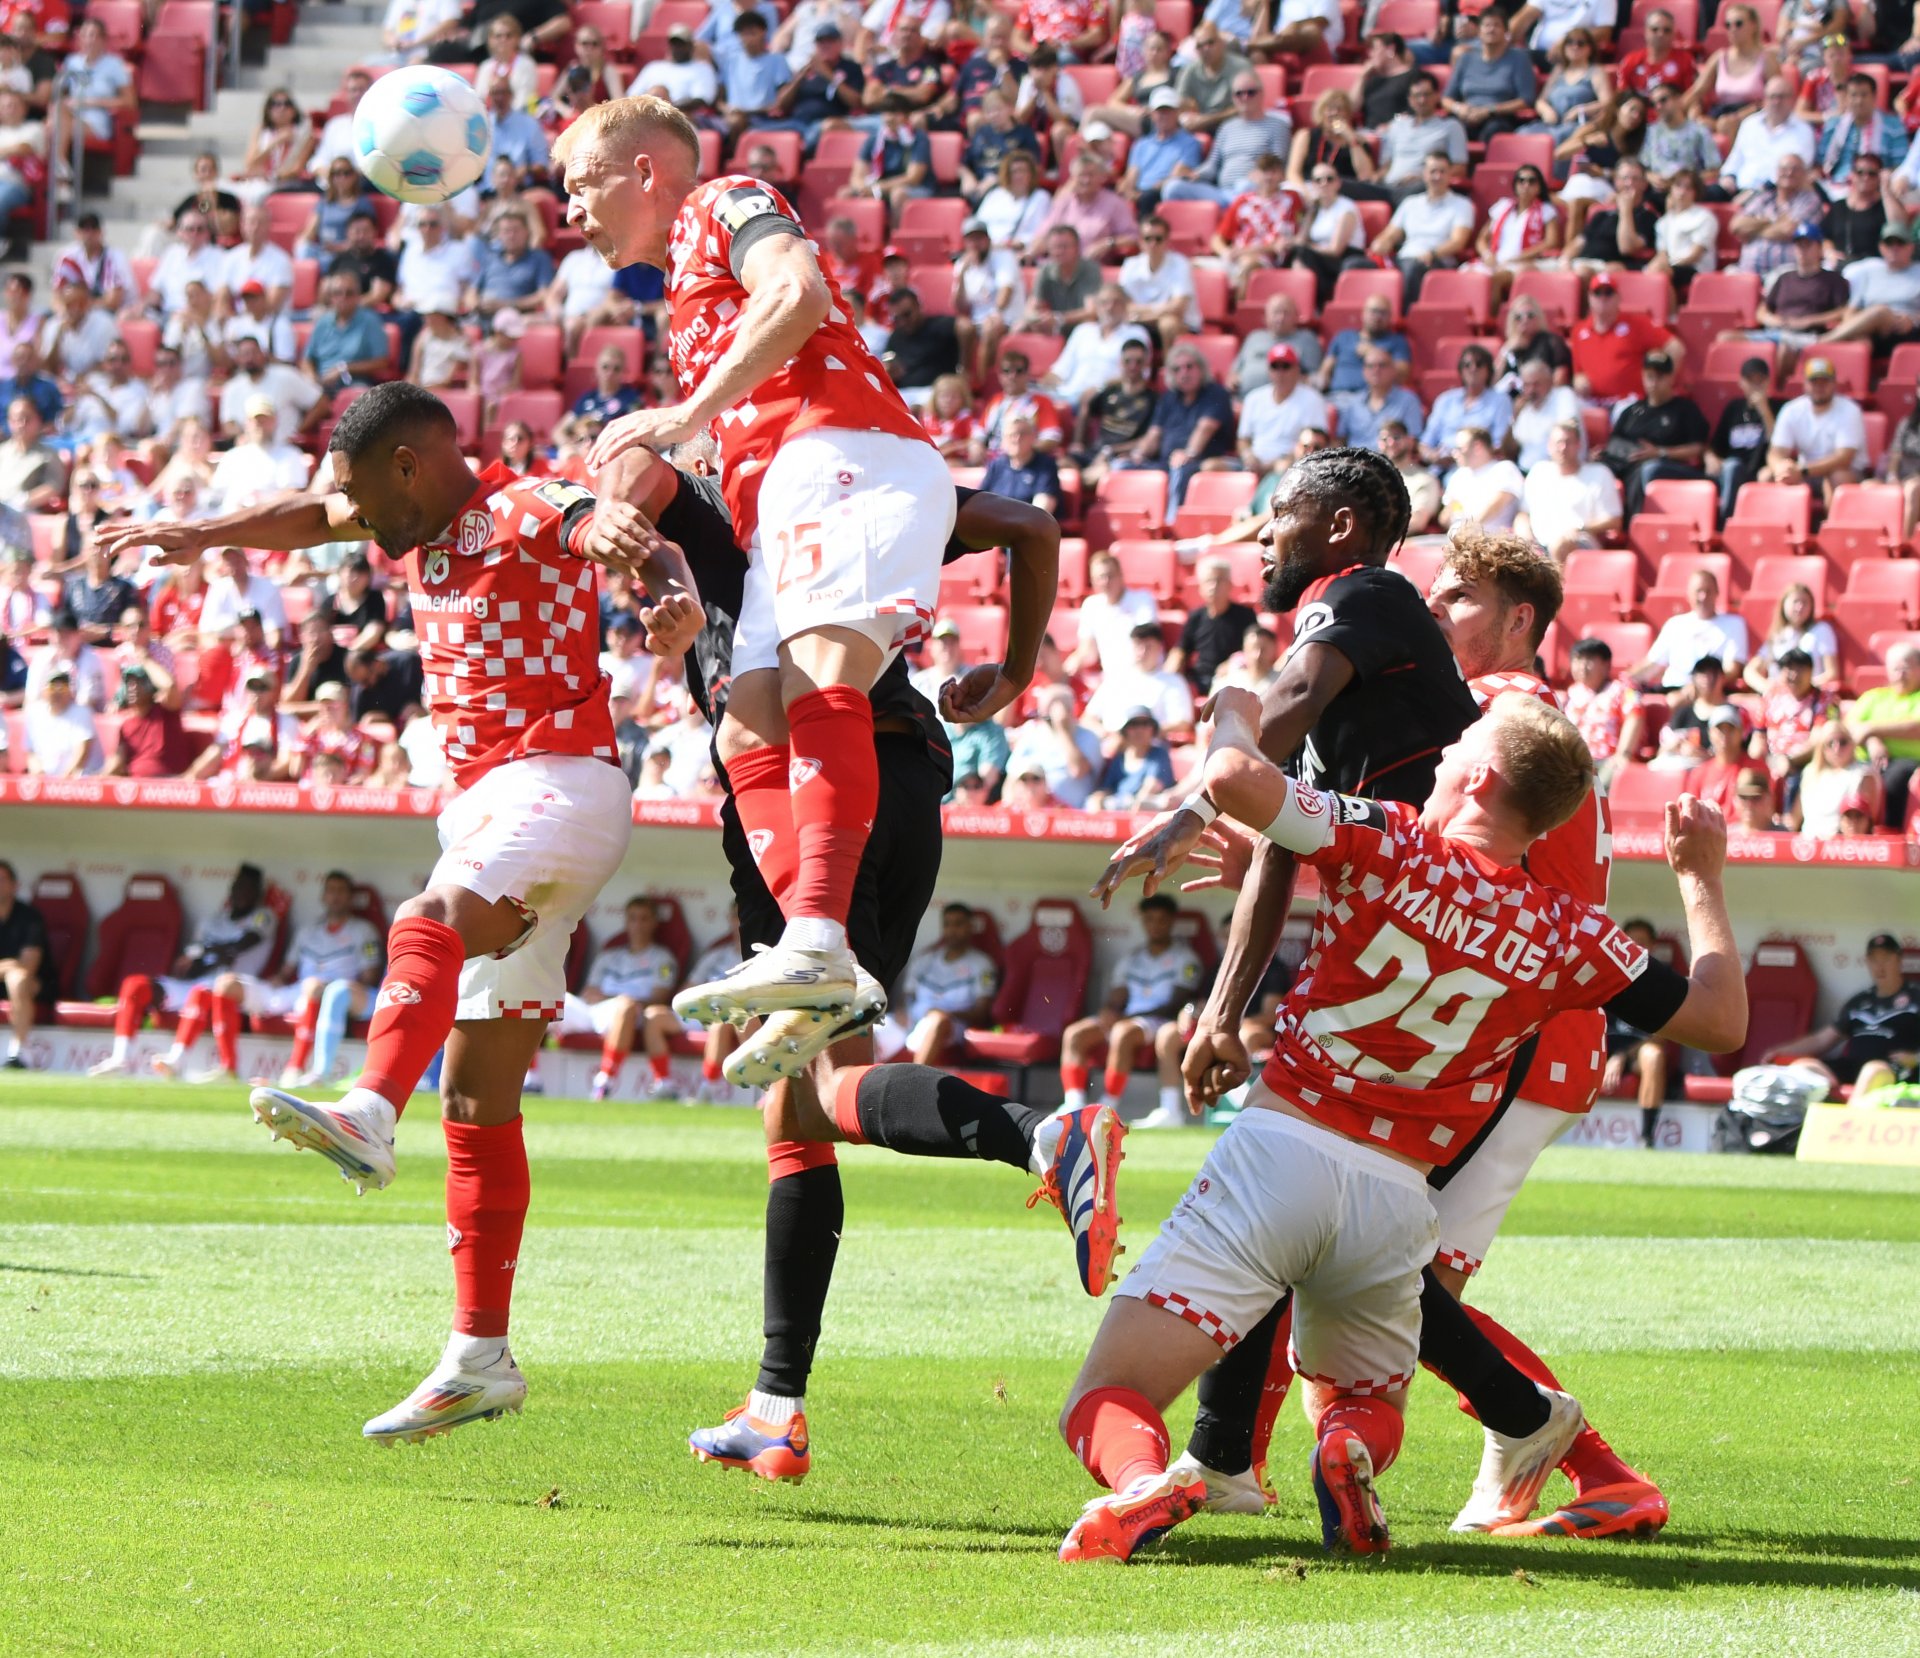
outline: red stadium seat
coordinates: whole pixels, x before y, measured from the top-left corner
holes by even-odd
[[[1797,549],[1805,546],[1810,534],[1812,499],[1809,485],[1756,482],[1743,485],[1736,500],[1734,513],[1721,528],[1720,540],[1740,567],[1749,567],[1756,558],[1779,553],[1783,546]]]
[[[1179,598],[1182,584],[1179,555],[1170,541],[1124,539],[1115,541],[1106,549],[1119,562],[1128,588],[1148,591],[1164,607],[1172,607]]]
[[[1428,536],[1404,540],[1389,558],[1389,567],[1398,570],[1410,580],[1421,595],[1428,593],[1445,555],[1446,541],[1444,537]]]
[[[60,1022],[102,1028],[112,1027],[114,1009],[93,1005],[97,1000],[116,996],[123,979],[134,974],[157,976],[170,973],[178,952],[184,920],[177,892],[165,875],[138,874],[127,878],[122,904],[101,921],[95,955],[85,979],[87,1001],[58,1004]]]
[[[1898,484],[1866,483],[1839,486],[1818,537],[1820,550],[1841,570],[1862,559],[1875,560],[1894,557],[1902,545],[1904,517],[1903,492]]]
[[[530,322],[520,342],[521,390],[526,391],[557,389],[563,376],[563,334],[559,324]]]
[[[901,206],[898,222],[890,240],[914,263],[949,259],[961,242],[960,227],[969,213],[967,204],[959,198],[928,198],[906,201]]]
[[[1264,326],[1265,308],[1270,297],[1278,292],[1291,294],[1302,322],[1311,324],[1317,313],[1317,284],[1313,273],[1305,269],[1288,268],[1275,270],[1257,270],[1251,273],[1240,305],[1234,316],[1235,329],[1242,334]]]
[[[1760,1061],[1760,1056],[1776,1045],[1803,1037],[1811,1029],[1819,989],[1816,977],[1802,945],[1791,939],[1771,938],[1758,943],[1746,980],[1748,1007],[1748,1041],[1736,1055],[1722,1058],[1716,1062],[1725,1075]]]
[[[1583,280],[1578,274],[1570,271],[1533,269],[1519,272],[1515,277],[1508,302],[1530,295],[1539,302],[1551,321],[1562,330],[1569,329],[1579,320],[1582,313]]]
[[[1005,607],[998,605],[974,605],[942,609],[941,620],[953,622],[959,629],[962,655],[970,663],[997,661],[1004,655],[1008,636],[1009,615]]]
[[[1408,312],[1408,322],[1425,327],[1420,320],[1431,309],[1447,308],[1466,311],[1474,328],[1489,325],[1493,311],[1492,278],[1488,272],[1471,270],[1434,270],[1422,284],[1420,299]]]
[[[1062,537],[1058,563],[1058,589],[1060,601],[1076,605],[1087,596],[1089,589],[1088,569],[1089,551],[1085,538],[1077,537]]]
[[[1755,273],[1737,270],[1698,273],[1694,278],[1688,292],[1686,310],[1727,310],[1740,313],[1744,319],[1738,326],[1752,326],[1761,294],[1761,280]]]
[[[1663,822],[1666,805],[1686,790],[1686,772],[1657,770],[1647,766],[1629,763],[1617,769],[1610,786],[1608,798],[1615,827],[1651,827]]]
[[[1155,536],[1165,528],[1168,478],[1166,473],[1147,471],[1126,471],[1106,473],[1096,489],[1094,502],[1087,510],[1087,539],[1090,547],[1099,550],[1119,538],[1145,538]]]
[[[1183,540],[1223,530],[1248,513],[1260,480],[1254,473],[1242,472],[1198,472],[1190,482],[1173,524],[1173,535]]]
[[[1564,570],[1565,590],[1569,597],[1576,593],[1599,594],[1610,599],[1619,613],[1618,619],[1628,619],[1635,608],[1638,577],[1638,562],[1633,552],[1620,552],[1580,550],[1568,554]]]
[[[1118,86],[1118,72],[1112,65],[1080,64],[1064,64],[1061,73],[1073,81],[1081,92],[1084,107],[1091,109],[1098,105],[1112,102]]]
[[[1817,351],[1810,350],[1802,353],[1785,388],[1788,397],[1798,396],[1805,391],[1804,364],[1816,355],[1824,357],[1833,364],[1838,392],[1863,403],[1871,403],[1873,387],[1872,364],[1873,345],[1868,341],[1846,341],[1841,343],[1820,345]]]
[[[1382,294],[1389,300],[1395,322],[1399,321],[1403,313],[1403,278],[1399,270],[1350,269],[1341,272],[1337,278],[1333,298],[1333,304],[1358,308],[1372,295]]]
[[[1920,560],[1864,559],[1853,564],[1848,573],[1846,590],[1833,606],[1834,622],[1839,634],[1843,657],[1850,665],[1859,662],[1873,663],[1885,654],[1873,652],[1871,640],[1891,622],[1907,628],[1920,628]]]
[[[1603,625],[1596,624],[1586,636],[1599,639],[1608,644],[1617,672],[1645,660],[1653,642],[1654,630],[1645,622],[1626,622]]]
[[[1914,407],[1916,397],[1916,382],[1920,380],[1920,343],[1904,343],[1895,346],[1875,394],[1876,407],[1897,423]]]
[[[1037,380],[1049,371],[1064,349],[1064,342],[1059,336],[1017,331],[1002,337],[1001,355],[1017,351],[1027,356],[1031,378]]]
[[[1033,1065],[1058,1059],[1063,1028],[1082,1015],[1093,961],[1093,936],[1076,904],[1071,899],[1042,899],[1034,905],[1030,927],[1005,948],[1005,973],[993,1009],[996,1030],[969,1031],[961,1050],[967,1057],[1012,1068],[1017,1072],[1017,1093],[1024,1094],[1025,1071]]]
[[[1168,223],[1171,249],[1191,257],[1204,254],[1208,251],[1221,211],[1208,202],[1163,201],[1156,212]]]
[[[1815,615],[1824,615],[1829,608],[1828,595],[1831,567],[1825,558],[1817,554],[1799,556],[1762,556],[1755,562],[1741,609],[1755,643],[1765,638],[1772,628],[1775,609],[1782,593],[1790,584],[1806,585],[1812,592]]]
[[[1671,280],[1663,273],[1621,270],[1613,273],[1623,311],[1645,314],[1664,327],[1671,317],[1673,297]]]
[[[630,55],[633,41],[633,9],[622,0],[577,0],[572,9],[574,27],[599,27],[610,55],[622,57]]]
[[[1232,318],[1231,288],[1224,270],[1212,265],[1194,265],[1191,270],[1195,293],[1201,316],[1203,328],[1223,330],[1229,326]]]

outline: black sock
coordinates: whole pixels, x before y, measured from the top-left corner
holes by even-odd
[[[870,1143],[910,1156],[969,1157],[1005,1163],[1024,1171],[1030,1169],[1034,1132],[1047,1114],[990,1094],[946,1072],[930,1067],[906,1064],[877,1065],[859,1083],[855,1100],[862,1136]]]
[[[1538,1386],[1501,1353],[1429,1268],[1423,1274],[1421,1299],[1422,1325],[1419,1353],[1421,1361],[1468,1400],[1482,1424],[1510,1437],[1523,1438],[1544,1427],[1550,1413],[1548,1402]]]
[[[763,1286],[763,1356],[756,1386],[762,1392],[793,1398],[805,1396],[844,1220],[844,1202],[837,1163],[788,1174],[771,1182],[768,1188]]]
[[[1254,1328],[1199,1379],[1194,1427],[1188,1442],[1188,1452],[1207,1467],[1224,1474],[1239,1474],[1251,1469],[1254,1428],[1279,1327],[1291,1300],[1285,1295]]]
[[[1657,1106],[1650,1108],[1642,1107],[1642,1130],[1643,1142],[1648,1149],[1654,1149],[1656,1141],[1656,1131],[1662,1108]]]

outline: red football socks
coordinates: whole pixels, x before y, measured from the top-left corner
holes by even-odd
[[[209,986],[195,986],[187,993],[176,1027],[174,1039],[182,1052],[191,1050],[209,1021],[210,1003],[214,1000]]]
[[[769,1184],[815,1168],[833,1165],[837,1160],[834,1145],[828,1142],[802,1142],[785,1141],[768,1144]]]
[[[1169,1439],[1162,1417],[1144,1396],[1130,1389],[1111,1387],[1092,1390],[1078,1399],[1068,1417],[1065,1432],[1066,1442],[1097,1482],[1117,1492],[1142,1475],[1164,1473],[1168,1463]]]
[[[153,1001],[154,987],[151,978],[146,975],[132,975],[122,982],[117,1002],[114,1027],[116,1037],[130,1039],[139,1032]]]
[[[859,1117],[857,1097],[860,1084],[876,1068],[872,1066],[852,1066],[840,1070],[835,1076],[830,1107],[836,1122],[851,1143],[866,1144]]]
[[[1606,1485],[1639,1481],[1643,1477],[1618,1457],[1602,1436],[1589,1425],[1583,1428],[1558,1466],[1574,1484],[1578,1493]],[[1474,1322],[1515,1367],[1541,1386],[1561,1391],[1557,1378],[1546,1362],[1510,1331],[1479,1309],[1470,1306],[1465,1309]]]
[[[218,1062],[224,1071],[238,1073],[238,1053],[237,1048],[242,1012],[239,1000],[210,993],[211,1024]]]
[[[1346,1395],[1327,1408],[1316,1425],[1316,1439],[1323,1440],[1336,1431],[1347,1431],[1366,1445],[1376,1477],[1389,1469],[1399,1453],[1404,1435],[1404,1419],[1401,1412],[1381,1399]]]
[[[303,1073],[310,1063],[319,1013],[320,996],[316,993],[303,1001],[296,1010],[291,1049],[288,1062],[289,1068]]]
[[[1107,1069],[1103,1075],[1103,1084],[1106,1099],[1118,1101],[1124,1094],[1128,1080],[1128,1072]]]
[[[507,1123],[489,1126],[442,1121],[448,1149],[447,1216],[456,1287],[455,1333],[483,1337],[507,1335],[513,1283],[530,1196],[530,1179],[520,1117]]]
[[[1090,1072],[1089,1066],[1063,1063],[1060,1068],[1063,1089],[1076,1089],[1084,1091],[1088,1084]]]
[[[367,1059],[357,1085],[382,1095],[399,1115],[453,1025],[466,946],[456,930],[437,920],[410,916],[394,922],[388,936],[388,970],[376,1000],[369,1030]]]
[[[787,709],[792,757],[789,768],[791,816],[799,861],[789,918],[825,919],[845,926],[857,874],[877,808],[879,784],[871,702],[865,693],[848,686],[831,685],[797,698]]]
[[[722,1074],[722,1067],[720,1063],[714,1060],[703,1057],[701,1069],[703,1080],[710,1083],[720,1081]]]
[[[727,762],[726,772],[733,786],[735,806],[752,855],[764,883],[785,914],[788,910],[799,862],[789,782],[790,748],[782,746],[753,749]]]
[[[649,1064],[652,1077],[656,1081],[666,1081],[670,1073],[670,1055],[649,1055]],[[609,1057],[613,1062],[607,1066],[610,1075],[617,1069],[620,1059],[610,1053],[603,1058],[603,1065]]]

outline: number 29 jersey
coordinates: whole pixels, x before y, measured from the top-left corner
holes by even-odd
[[[804,432],[823,427],[888,433],[925,443],[926,433],[854,326],[839,289],[823,271],[829,294],[828,318],[796,354],[715,420],[711,429],[721,452],[723,487],[740,545],[751,546],[756,528],[759,477],[784,442]],[[691,395],[732,345],[749,295],[740,277],[748,251],[767,236],[805,236],[794,209],[779,191],[758,179],[736,173],[700,185],[688,196],[671,229],[665,290],[670,309],[670,360],[683,395]]]
[[[1649,957],[1597,908],[1420,826],[1416,808],[1298,789],[1289,795],[1290,845],[1320,844],[1298,855],[1321,872],[1322,886],[1310,948],[1279,1014],[1274,1052],[1263,1075],[1267,1086],[1331,1129],[1436,1166],[1450,1163],[1497,1106],[1513,1052],[1552,1016],[1574,1009],[1598,1008],[1636,982],[1649,967]]]

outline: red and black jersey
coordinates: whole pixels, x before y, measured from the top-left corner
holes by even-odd
[[[1329,704],[1285,769],[1298,781],[1339,792],[1419,804],[1429,795],[1439,755],[1480,713],[1445,639],[1417,589],[1402,574],[1382,567],[1357,565],[1309,586],[1295,611],[1291,654],[1310,644],[1336,648],[1352,666],[1354,678]]]

